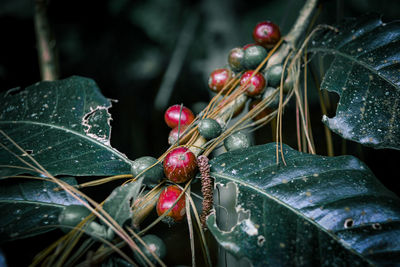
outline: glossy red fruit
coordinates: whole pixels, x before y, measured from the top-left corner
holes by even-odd
[[[265,117],[274,111],[270,108],[269,107],[265,107],[263,110],[254,117],[252,119],[253,121],[257,121]],[[255,99],[257,100],[253,100],[249,105],[249,111],[253,109],[254,109],[255,106],[263,100],[259,99]]]
[[[156,209],[158,216],[160,216],[165,213],[168,209],[172,207],[173,204],[178,198],[182,191],[179,187],[175,185],[172,185],[167,187],[161,192],[157,204]],[[180,221],[184,218],[186,210],[185,209],[185,195],[181,195],[183,196],[180,198],[176,204],[166,216],[170,218],[174,221]],[[168,222],[168,218],[166,221]]]
[[[178,126],[180,120],[181,127],[183,125],[188,125],[192,122],[194,121],[195,117],[191,110],[184,106],[182,106],[182,112],[181,109],[181,105],[176,104],[172,106],[167,109],[164,115],[164,119],[166,123],[170,128],[174,128]]]
[[[246,94],[249,96],[255,96],[260,95],[263,91],[266,85],[266,82],[263,75],[259,73],[255,74],[251,79],[249,83],[248,81],[254,72],[253,70],[249,70],[244,73],[241,78],[240,82],[241,86],[245,86],[246,84]]]
[[[165,158],[163,164],[165,174],[168,179],[173,182],[178,183],[182,183],[194,177],[196,173],[197,169],[197,162],[196,157],[188,148],[184,147],[179,147],[170,151]]]
[[[224,68],[220,69],[217,69],[212,72],[211,73],[209,77],[208,84],[210,89],[215,92],[217,93],[221,91],[228,82],[232,79],[233,75],[232,71],[228,69]]]
[[[181,125],[180,127],[176,127],[171,130],[168,137],[168,144],[171,145],[175,144],[178,140],[178,135],[180,140],[182,137],[182,133],[187,129],[187,125]]]
[[[270,21],[264,21],[259,23],[255,26],[255,27],[253,31],[253,38],[256,43],[267,48],[271,48],[280,40],[281,36],[279,27],[275,24]]]

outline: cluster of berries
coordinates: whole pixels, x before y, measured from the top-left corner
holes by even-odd
[[[261,64],[268,54],[268,50],[277,44],[281,37],[280,30],[278,26],[272,22],[268,21],[257,23],[253,31],[253,39],[255,43],[248,44],[242,47],[238,47],[234,48],[229,52],[228,59],[229,68],[222,68],[214,70],[209,77],[208,83],[209,87],[213,92],[218,93],[225,94],[228,90],[232,80],[235,76],[240,74],[240,86],[244,88],[246,95],[255,99],[249,105],[250,110],[258,104],[262,99],[270,96],[275,89],[280,83],[282,71],[282,65],[275,65],[268,69],[265,74],[258,72],[254,75],[255,69]],[[266,108],[257,116],[252,119],[257,120],[269,114],[274,109]],[[273,105],[276,107],[277,101]]]
[[[229,68],[216,69],[212,72],[209,79],[209,86],[212,91],[223,94],[227,92],[226,87],[236,74],[241,73],[240,85],[245,88],[245,94],[256,99],[250,105],[250,110],[259,101],[262,94],[266,97],[272,95],[266,88],[268,80],[268,85],[274,87],[278,86],[282,72],[282,66],[272,66],[265,74],[259,73],[253,75],[255,70],[266,57],[269,49],[276,45],[280,38],[279,27],[272,22],[266,21],[256,25],[253,32],[253,38],[256,43],[235,48],[230,51],[228,58]],[[195,154],[185,146],[179,146],[169,151],[161,164],[156,158],[148,156],[141,157],[132,162],[131,170],[133,177],[143,177],[145,185],[155,186],[165,177],[174,184],[165,187],[159,196],[156,208],[159,217],[170,209],[164,220],[169,224],[183,219],[186,213],[185,206],[185,196],[182,189],[175,184],[184,183],[195,177],[198,169],[202,170],[202,158],[199,157],[199,165]],[[171,129],[168,139],[170,145],[179,144],[180,137],[195,120],[194,112],[182,105],[173,105],[167,109],[164,116],[165,122]],[[85,207],[78,205],[71,205],[60,214],[59,221],[63,231],[67,232],[89,215],[90,211]],[[209,118],[203,118],[197,124],[198,133],[207,140],[214,139],[222,133],[222,127],[216,120]],[[238,132],[228,136],[224,141],[224,147],[229,151],[250,146],[250,142],[246,134]],[[161,259],[166,255],[166,246],[161,239],[153,235],[148,235],[141,237],[148,247]],[[108,232],[105,228],[92,221],[87,231],[91,231],[97,235],[107,239],[113,239],[113,232]],[[146,250],[143,245],[139,244],[140,248],[153,263],[157,262],[150,251]],[[135,257],[141,264],[145,265],[144,259],[135,252]],[[242,111],[239,110],[236,115]]]
[[[172,150],[167,154],[162,163],[158,163],[158,159],[148,156],[142,157],[135,160],[132,164],[131,170],[134,177],[140,176],[144,176],[144,183],[150,186],[156,185],[165,177],[170,181],[176,184],[183,183],[193,178],[197,171],[197,163],[196,156],[188,148],[180,146]],[[169,138],[169,144],[176,144],[179,134],[183,132],[189,124],[193,122],[195,117],[190,109],[180,105],[172,105],[165,113],[164,118],[167,125],[172,129]],[[159,197],[156,208],[157,214],[160,216],[170,209],[174,203],[183,192],[177,185],[171,185],[164,188]],[[169,222],[182,220],[185,215],[185,196],[183,195],[167,215],[165,221]]]
[[[225,68],[214,70],[211,74],[209,80],[209,87],[213,92],[224,94],[228,83],[234,78],[235,74],[241,73],[240,84],[242,87],[246,85],[245,92],[248,96],[255,98],[255,101],[260,101],[261,94],[268,95],[268,90],[264,93],[268,81],[271,86],[278,86],[277,79],[266,79],[262,73],[257,73],[253,75],[256,67],[265,59],[268,53],[268,49],[272,48],[281,39],[279,27],[270,21],[265,21],[256,25],[253,32],[253,38],[256,43],[232,49],[229,54],[228,61],[230,68]],[[156,208],[159,217],[166,212],[176,201],[175,205],[165,217],[167,222],[178,221],[182,220],[185,215],[185,197],[182,192],[182,189],[175,184],[183,183],[193,178],[198,170],[196,155],[189,149],[183,146],[179,146],[169,151],[161,164],[156,158],[147,156],[136,159],[132,164],[132,173],[134,177],[140,176],[144,176],[144,183],[151,186],[157,184],[165,177],[174,184],[164,188],[159,197]],[[195,117],[192,111],[183,105],[173,105],[167,109],[164,115],[164,119],[166,123],[171,129],[168,138],[168,143],[171,145],[177,144],[183,133],[187,132],[188,126],[194,122]],[[210,140],[219,136],[222,131],[222,127],[216,120],[209,118],[205,118],[198,122],[197,127],[199,134],[207,140]],[[239,133],[230,136],[224,140],[224,145],[227,150],[233,150],[238,148],[247,147],[250,143],[246,135]],[[274,74],[278,72],[275,67],[273,70]],[[250,105],[255,105],[254,101]],[[182,195],[179,200],[176,200]]]

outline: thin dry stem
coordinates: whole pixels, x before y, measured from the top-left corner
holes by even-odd
[[[277,141],[276,148],[276,163],[279,164],[279,147],[280,145],[281,157],[283,162],[286,166],[286,161],[285,161],[283,153],[282,141],[282,125],[283,105],[283,97],[284,75],[288,62],[291,56],[292,52],[290,52],[284,62],[283,67],[280,84],[280,91],[279,104],[277,117],[276,138],[276,143]]]
[[[144,229],[139,232],[138,235],[142,235],[152,228],[153,227],[158,223],[165,217],[169,214],[169,212],[174,208],[177,203],[185,193],[188,187],[189,187],[192,180],[193,179],[190,179],[182,190],[182,191],[177,198],[172,204],[170,208],[166,210],[163,214],[156,219],[149,225]],[[181,188],[179,185],[178,186]]]
[[[301,130],[299,114],[299,104],[296,100],[296,133],[297,141],[298,151],[301,151],[302,145],[301,134]]]
[[[129,236],[108,213],[104,211],[100,205],[89,197],[73,187],[59,179],[56,178],[44,169],[44,167],[37,162],[32,156],[28,154],[27,156],[39,169],[36,170],[40,173],[42,171],[44,175],[50,179],[64,189],[68,193],[73,197],[79,201],[95,215],[122,238],[134,251],[139,250],[137,246]],[[23,153],[26,152],[6,134],[0,129],[0,132],[19,150]],[[89,204],[82,200],[80,197],[85,199],[97,209],[92,208]],[[141,250],[137,252],[141,255]]]
[[[122,175],[117,175],[103,178],[94,180],[92,181],[76,185],[73,186],[78,189],[89,187],[96,186],[97,186],[110,182],[121,179],[132,178],[132,175],[130,174],[126,174]],[[59,188],[55,188],[54,191],[59,191],[63,188],[57,187]],[[134,181],[135,179],[131,180]]]
[[[51,37],[50,28],[47,17],[47,0],[35,0],[35,12],[34,16],[36,39],[37,39],[38,55],[40,67],[41,76],[42,80],[53,81],[58,78],[58,68],[57,59],[55,51],[55,41]]]
[[[320,107],[322,115],[327,115],[327,108],[325,102],[325,100],[321,92],[320,85],[320,83],[316,74],[313,70],[313,68],[309,68],[314,81],[319,98]],[[331,132],[326,124],[325,126],[324,124],[324,129],[326,141],[327,155],[330,156],[334,156],[334,151],[332,137]]]
[[[157,204],[158,198],[163,188],[164,181],[151,190],[141,199],[137,202],[135,202],[133,207],[132,208],[133,217],[132,218],[132,223],[134,227],[138,227],[143,220],[147,217]]]
[[[297,81],[293,90],[294,90],[296,98],[296,100],[299,104],[298,106],[299,108],[301,121],[303,128],[303,132],[306,138],[308,146],[309,149],[312,154],[315,154],[315,150],[310,139],[310,136],[308,131],[307,130],[304,111],[301,98],[299,86],[298,84],[299,78],[296,78],[296,82]],[[300,63],[300,61],[298,61],[298,66]],[[299,68],[299,67],[300,66],[296,67]]]
[[[190,202],[188,197],[186,197],[185,200],[185,204],[186,214],[188,226],[190,243],[191,250],[192,256],[192,267],[195,267],[196,265],[195,249],[194,240],[193,226],[191,216]],[[190,195],[191,189],[190,185],[189,188],[187,190],[187,195]]]
[[[210,254],[206,241],[204,233],[196,207],[193,201],[193,200],[189,194],[186,194],[186,197],[189,199],[195,219],[196,219],[196,223],[198,227],[199,228],[197,228],[200,234],[201,241],[203,253],[205,256],[205,261],[207,265],[208,266],[212,266]]]

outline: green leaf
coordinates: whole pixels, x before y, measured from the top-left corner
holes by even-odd
[[[230,230],[221,230],[217,224],[215,214],[209,216],[206,224],[220,245],[239,258],[246,257],[256,266],[321,266],[337,266],[377,264],[400,264],[400,199],[381,184],[364,164],[352,156],[326,157],[302,153],[285,146],[283,151],[287,165],[276,164],[276,144],[272,143],[225,153],[211,160],[211,174],[217,185],[236,187],[236,201],[235,208],[238,212],[237,221]]]
[[[63,174],[76,176],[111,175],[130,172],[130,161],[122,154],[110,146],[111,116],[107,111],[111,106],[111,102],[103,96],[93,80],[76,76],[53,82],[41,82],[28,87],[24,90],[16,94],[14,89],[0,95],[0,129],[19,145],[53,175]],[[27,167],[8,151],[0,146],[0,172],[0,176],[16,175],[27,171],[16,168],[7,167],[3,165],[10,165]],[[27,159],[6,137],[0,134],[0,142],[16,154]]]
[[[58,216],[65,206],[72,205],[82,205],[81,203],[63,190],[57,191],[52,190],[59,186],[51,181],[37,180],[21,180],[9,179],[0,182],[0,243],[16,239],[20,239],[33,236],[47,232],[54,229],[54,225],[58,225]],[[60,179],[73,186],[77,184],[75,178],[70,177]]]
[[[323,121],[329,128],[346,139],[376,148],[387,148],[400,149],[400,44],[400,21],[388,23],[383,23],[378,15],[366,15],[356,19],[350,19],[338,26],[339,34],[331,31],[321,33],[316,35],[308,49],[309,52],[318,52],[335,56],[333,62],[325,76],[320,88],[340,94],[340,98],[335,117],[331,118],[324,116]]]
[[[124,222],[132,217],[132,212],[131,207],[134,202],[139,194],[140,189],[142,184],[143,178],[139,178],[139,179],[133,182],[115,188],[108,198],[105,201],[103,208],[118,224],[122,226]]]

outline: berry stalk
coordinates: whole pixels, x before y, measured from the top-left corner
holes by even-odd
[[[154,188],[149,192],[141,198],[140,198],[134,203],[133,208],[132,225],[136,228],[138,228],[140,224],[150,213],[153,210],[157,203],[160,194],[163,188],[163,187],[159,186]]]

